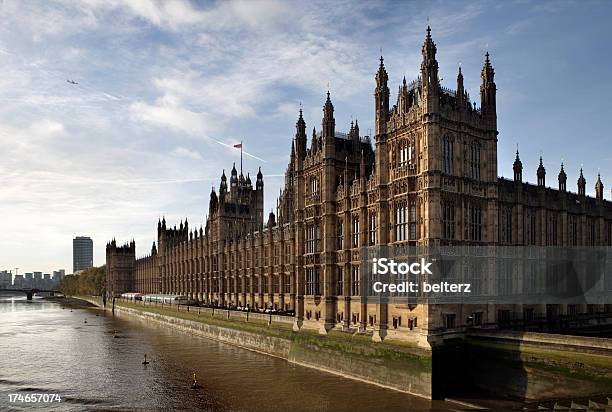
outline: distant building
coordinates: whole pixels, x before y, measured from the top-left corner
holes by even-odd
[[[73,273],[89,268],[93,267],[93,242],[91,238],[87,237],[77,237],[73,239]]]
[[[63,280],[65,276],[65,271],[64,269],[60,269],[56,271],[53,271],[53,281],[57,284]]]
[[[14,288],[18,289],[19,288],[23,288],[24,284],[24,276],[22,275],[15,275],[14,282]]]
[[[23,286],[26,287],[32,287],[34,278],[33,273],[25,273],[24,276],[24,282]]]
[[[5,271],[0,271],[0,289],[7,289],[12,287],[12,273],[9,271],[3,270]]]
[[[24,286],[29,286],[34,288],[38,288],[42,287],[43,283],[43,276],[42,272],[34,272],[33,274],[34,276],[33,281],[31,285],[27,285],[24,281]]]

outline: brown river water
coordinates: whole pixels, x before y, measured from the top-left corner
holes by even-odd
[[[431,401],[293,364],[283,360],[196,336],[151,322],[127,317],[115,318],[96,309],[81,308],[72,310],[57,303],[42,300],[26,301],[24,297],[0,296],[0,410],[131,410],[268,411],[403,411],[419,409],[457,409],[458,405],[440,401]],[[61,401],[29,403],[11,400],[11,394],[58,394]],[[201,388],[193,390],[190,386],[194,371]],[[141,365],[145,352],[151,364]]]

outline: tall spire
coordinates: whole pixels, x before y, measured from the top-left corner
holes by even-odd
[[[481,100],[481,107],[483,115],[496,118],[496,86],[494,80],[494,70],[491,64],[488,50],[485,54],[485,58],[481,74],[481,84],[480,88]]]
[[[429,25],[427,28],[427,33],[425,41],[422,47],[422,64],[421,68],[422,72],[435,76],[435,78],[430,78],[432,85],[437,85],[438,64],[436,58],[436,53],[437,49],[435,44],[431,36],[431,29]],[[423,80],[426,81],[425,77]]]
[[[377,85],[382,84],[386,84],[388,81],[388,75],[385,68],[384,63],[384,59],[382,55],[380,57],[380,61],[379,68],[377,73],[376,78]]]
[[[458,68],[457,83],[457,91],[456,96],[457,100],[457,104],[460,109],[463,109],[465,105],[464,97],[465,95],[464,82],[464,78],[462,72],[461,65],[460,63]]]
[[[334,109],[333,105],[331,101],[329,89],[327,92],[327,98],[325,104],[323,108],[322,133],[323,140],[328,139],[333,139],[335,136],[335,128]]]
[[[431,29],[428,25],[426,38],[422,48],[421,78],[423,91],[424,96],[426,100],[426,104],[424,108],[426,112],[436,112],[439,105],[438,96],[439,90],[438,63],[436,59],[436,47],[431,36]]]
[[[389,104],[390,92],[388,86],[388,75],[385,68],[382,53],[381,53],[379,69],[376,75],[376,86],[374,95],[375,97],[375,131],[376,135],[381,135],[386,133],[386,122],[388,121],[389,113]]]
[[[298,119],[296,123],[296,131],[295,140],[297,148],[297,153],[302,159],[306,152],[307,141],[306,130],[306,126],[305,122],[303,118],[302,108],[300,107]]]

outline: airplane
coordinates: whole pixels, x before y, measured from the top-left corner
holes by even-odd
[[[78,85],[78,82],[76,82],[73,80],[66,80],[67,82],[74,85]]]

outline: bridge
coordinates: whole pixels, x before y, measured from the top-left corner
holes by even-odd
[[[5,292],[22,293],[26,295],[27,299],[28,300],[32,300],[34,294],[39,293],[49,293],[51,297],[52,295],[53,297],[55,294],[59,294],[63,293],[57,290],[47,290],[35,288],[23,288],[19,289],[0,289],[0,293]]]

